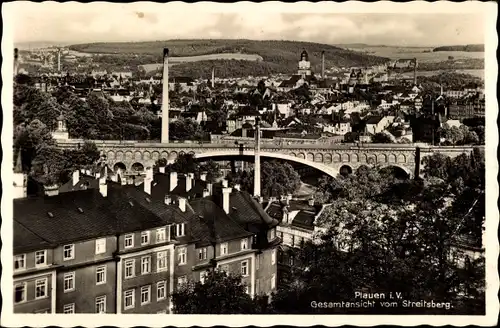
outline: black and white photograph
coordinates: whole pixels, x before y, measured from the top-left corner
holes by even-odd
[[[2,325],[174,325],[249,325],[248,314],[261,325],[362,324],[496,324],[498,309],[498,210],[496,98],[496,3],[342,4],[230,3],[70,3],[21,1],[1,5],[4,24],[2,75],[3,148],[2,177]]]

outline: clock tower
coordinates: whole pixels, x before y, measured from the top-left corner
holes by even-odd
[[[311,64],[308,58],[308,54],[306,50],[302,51],[300,60],[298,64],[298,75],[300,75],[303,79],[304,77],[312,75],[311,68]]]

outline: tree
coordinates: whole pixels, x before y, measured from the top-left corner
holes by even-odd
[[[301,182],[299,174],[295,171],[291,165],[287,163],[281,163],[277,161],[266,161],[261,164],[261,196],[266,197],[278,197],[295,193],[300,186]],[[233,184],[240,184],[242,189],[253,192],[253,187],[254,171],[242,171],[228,177]]]
[[[202,163],[199,167],[199,171],[200,173],[205,172],[206,174],[207,172],[206,181],[210,183],[214,183],[218,181],[218,179],[222,177],[222,171],[220,165],[216,162],[212,160]]]
[[[377,133],[373,136],[372,141],[374,143],[392,143],[392,141],[390,137],[387,134],[383,133]]]
[[[228,275],[224,272],[216,270],[206,271],[206,277],[204,283],[198,282],[188,282],[184,287],[177,291],[172,295],[173,309],[174,313],[179,314],[251,314],[256,312],[256,305],[250,296],[245,291],[246,287],[242,281],[240,276]]]
[[[196,121],[189,119],[180,119],[169,123],[169,132],[171,140],[202,140],[204,135],[203,131],[200,125]]]

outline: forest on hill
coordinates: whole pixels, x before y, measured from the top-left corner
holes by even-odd
[[[484,52],[484,44],[472,44],[468,45],[462,45],[448,46],[444,46],[438,47],[433,49],[433,52],[444,51],[455,51],[476,52]]]
[[[237,75],[257,75],[257,72],[269,72],[290,73],[295,71],[301,53],[304,49],[308,52],[313,70],[319,71],[321,66],[321,53],[325,51],[325,67],[333,67],[369,66],[389,62],[388,58],[373,56],[325,44],[291,41],[264,41],[242,40],[172,40],[168,41],[103,43],[78,44],[70,46],[71,50],[99,54],[113,54],[117,57],[131,56],[130,58],[139,58],[143,56],[150,59],[156,55],[158,64],[162,61],[162,48],[169,47],[171,57],[198,56],[212,54],[225,54],[230,53],[255,54],[262,57],[263,61],[249,63],[245,61],[220,60],[216,65],[222,69],[221,74],[227,76],[236,76],[232,73],[238,65],[243,71]],[[204,61],[199,62],[183,63],[176,65],[178,71],[196,71]]]

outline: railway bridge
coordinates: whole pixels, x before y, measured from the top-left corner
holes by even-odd
[[[451,157],[455,157],[463,153],[471,153],[475,146],[418,146],[410,144],[368,144],[364,145],[344,144],[313,144],[301,145],[297,144],[287,145],[262,144],[260,148],[260,156],[264,158],[284,160],[304,164],[319,170],[333,177],[337,176],[342,168],[352,172],[362,165],[385,167],[393,166],[401,169],[411,176],[419,174],[422,158],[435,153],[441,153]],[[142,172],[144,168],[153,166],[157,160],[163,158],[171,163],[181,154],[192,154],[199,159],[222,159],[237,158],[242,159],[255,157],[254,144],[238,145],[227,143],[166,143],[152,142],[91,140],[106,157],[111,168],[129,172]],[[76,148],[83,144],[85,140],[72,139],[58,141],[58,146],[64,148]]]

